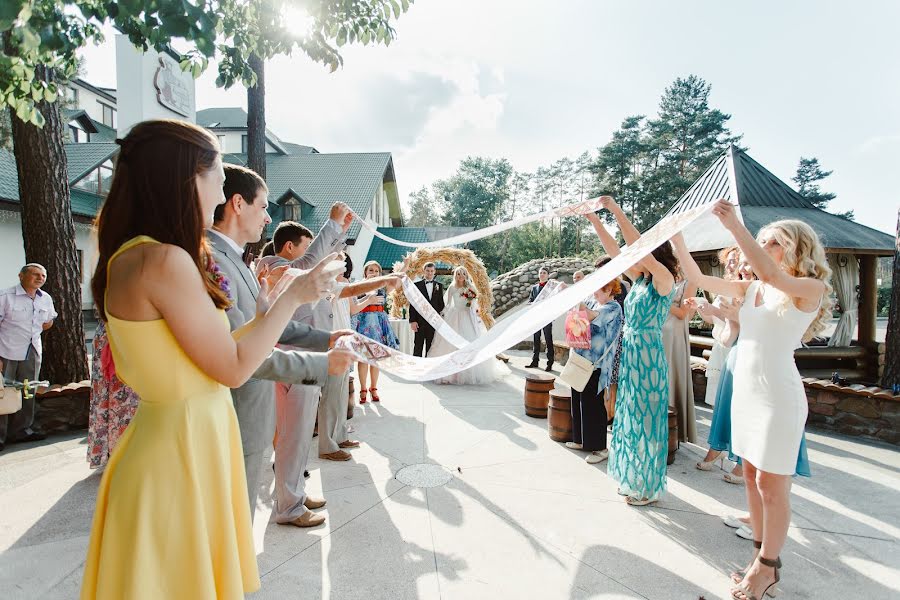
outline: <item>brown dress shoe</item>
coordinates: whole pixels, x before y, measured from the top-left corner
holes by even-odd
[[[323,524],[326,520],[326,516],[320,513],[315,513],[311,511],[307,511],[302,515],[285,524],[293,525],[299,527],[314,527]]]
[[[328,460],[337,461],[346,461],[351,459],[351,454],[342,450],[338,450],[338,451],[330,453],[324,454],[320,454],[319,458]]]
[[[303,503],[306,508],[311,509],[316,509],[321,508],[326,505],[326,499],[312,498],[309,495]]]
[[[344,449],[349,448],[356,448],[360,447],[360,442],[352,440],[346,440],[340,443],[339,442],[339,447]]]

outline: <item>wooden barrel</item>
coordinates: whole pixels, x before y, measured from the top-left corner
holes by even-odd
[[[555,441],[560,442],[573,441],[572,428],[571,403],[571,394],[569,390],[560,390],[556,389],[550,392],[548,429],[549,437]]]
[[[554,387],[555,378],[553,376],[541,375],[531,375],[526,378],[524,397],[525,412],[527,416],[538,418],[547,418],[547,414],[549,399],[549,393]]]
[[[672,409],[668,409],[668,446],[667,465],[673,464],[675,460],[675,454],[679,447],[677,413]]]

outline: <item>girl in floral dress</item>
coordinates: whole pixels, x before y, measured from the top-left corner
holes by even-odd
[[[389,318],[384,309],[386,294],[385,288],[380,288],[375,293],[369,294],[363,302],[364,306],[352,319],[353,326],[356,332],[393,349],[399,348],[399,341],[390,326]],[[377,402],[381,401],[377,391],[377,384],[380,372],[378,367],[359,361],[358,368],[360,387],[360,404],[367,403],[367,392],[371,393],[372,401]],[[382,266],[376,261],[369,261],[364,266],[364,278],[380,277],[382,273]],[[367,383],[371,379],[371,387],[367,389]]]

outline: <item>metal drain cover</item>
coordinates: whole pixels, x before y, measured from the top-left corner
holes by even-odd
[[[411,487],[428,488],[436,487],[445,485],[451,481],[453,476],[450,471],[439,465],[431,463],[420,463],[406,466],[396,472],[395,478],[402,483]]]

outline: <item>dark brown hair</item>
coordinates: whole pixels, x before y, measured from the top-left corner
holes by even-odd
[[[262,177],[254,171],[248,168],[226,162],[223,166],[225,177],[223,188],[226,203],[215,207],[214,218],[215,223],[221,222],[224,218],[225,204],[236,194],[240,194],[247,204],[252,204],[258,192],[262,189],[267,188],[266,184]]]
[[[162,243],[175,245],[188,252],[203,277],[209,295],[218,309],[229,306],[229,298],[205,272],[211,256],[204,237],[205,218],[202,214],[196,183],[196,177],[213,169],[220,154],[217,139],[205,129],[186,122],[174,120],[152,120],[137,124],[123,140],[116,140],[121,147],[117,160],[110,191],[96,220],[98,235],[98,264],[91,283],[95,305],[101,317],[105,320],[105,294],[107,286],[108,262],[114,253],[126,242],[139,235],[147,235]]]
[[[674,252],[674,248],[670,242],[667,241],[652,251],[652,256],[659,262],[677,279],[679,271],[679,262]],[[652,273],[648,279],[652,281]]]
[[[312,232],[306,227],[301,224],[294,221],[282,221],[277,227],[274,233],[273,238],[274,250],[276,253],[281,252],[285,244],[289,241],[297,244],[305,237],[313,238]]]

